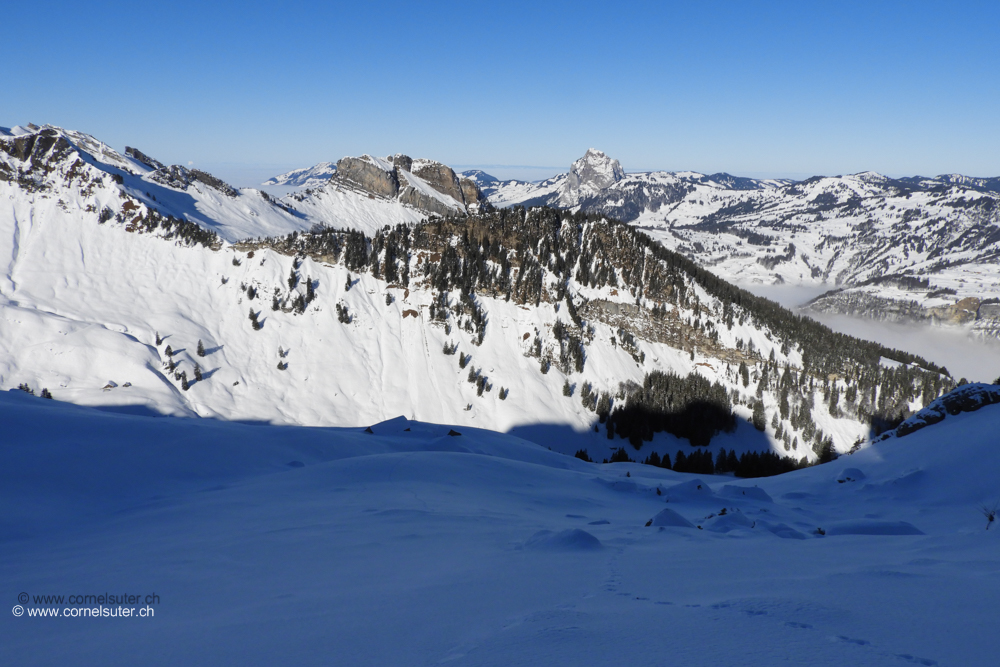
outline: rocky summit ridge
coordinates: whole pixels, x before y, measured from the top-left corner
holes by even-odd
[[[460,178],[452,168],[438,161],[426,159],[415,159],[403,154],[398,154],[381,158],[365,154],[359,157],[345,157],[339,160],[331,181],[335,186],[359,189],[373,198],[378,197],[397,201],[427,213],[440,215],[467,214],[478,209],[480,203],[484,198],[475,182],[466,178]]]

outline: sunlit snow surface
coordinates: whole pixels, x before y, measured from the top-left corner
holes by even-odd
[[[1000,460],[995,434],[1000,407],[990,406],[811,469],[759,481],[687,475],[636,464],[590,465],[507,435],[461,428],[461,436],[447,436],[449,427],[396,420],[365,433],[362,429],[315,429],[113,414],[15,393],[0,393],[0,507],[0,579],[9,610],[21,594],[156,593],[155,618],[41,618],[6,614],[0,628],[0,660],[3,664],[478,665],[991,665],[1000,651],[995,602],[1000,598],[1000,529],[988,530],[977,505],[997,501]],[[680,527],[675,519],[644,526],[666,508],[703,529]]]
[[[434,293],[415,281],[407,288],[307,257],[295,267],[295,258],[260,248],[253,254],[224,244],[216,250],[185,246],[111,222],[100,224],[96,212],[106,205],[122,206],[116,187],[95,188],[91,195],[60,186],[51,192],[28,193],[1,183],[0,196],[10,196],[0,213],[0,387],[48,388],[57,399],[84,405],[112,405],[124,410],[314,426],[361,426],[396,416],[510,432],[568,455],[585,448],[595,460],[602,460],[623,443],[593,430],[598,418],[577,398],[583,382],[614,395],[622,381],[640,383],[650,370],[668,370],[684,375],[697,371],[712,381],[735,382],[715,359],[689,356],[665,343],[638,342],[646,360],[641,366],[628,351],[612,342],[618,334],[613,327],[597,321],[584,372],[542,374],[531,350],[533,333],[546,337],[560,314],[551,302],[528,309],[499,298],[477,297],[489,323],[481,346],[473,334],[457,326],[449,333],[429,316]],[[309,215],[296,223],[318,218],[371,232],[393,221],[415,222],[421,216],[396,201],[370,199],[332,184],[305,194],[295,204]],[[845,451],[868,433],[866,424],[817,411],[817,425]],[[317,297],[303,315],[272,307],[276,289],[289,301],[288,276],[295,270],[303,284],[312,278]],[[772,449],[773,443],[742,421],[737,431],[714,438],[712,447],[738,451]],[[186,192],[162,187],[156,203],[197,194],[199,205],[239,206],[249,195],[231,198],[196,181]],[[264,236],[289,213],[255,193],[254,201],[267,203],[269,220],[217,213],[229,230],[251,221]],[[749,322],[720,332],[721,343],[734,348],[737,339],[750,340],[763,351],[776,345]],[[445,344],[453,343],[494,386],[480,395],[456,356],[443,354]],[[189,379],[197,362],[205,376],[186,391],[164,368],[167,344]],[[584,298],[624,302],[632,296],[609,287],[594,288],[573,284]],[[687,442],[659,433],[645,450],[674,456]],[[576,398],[566,398],[561,391],[566,380],[577,386]],[[338,304],[349,308],[351,323],[338,322]],[[252,329],[249,311],[260,317],[261,330]],[[750,408],[739,406],[738,416],[750,418]],[[796,456],[816,456],[805,446]],[[499,399],[500,387],[511,391],[505,400]],[[128,176],[124,182],[138,185],[139,176]],[[695,290],[707,304],[709,297],[700,287]],[[200,340],[207,354],[195,355]],[[801,364],[794,350],[787,360]]]

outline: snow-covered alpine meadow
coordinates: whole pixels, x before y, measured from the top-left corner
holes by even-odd
[[[590,465],[509,435],[408,421],[401,418],[371,428],[303,428],[117,414],[14,393],[0,393],[2,540],[0,570],[7,607],[21,606],[0,624],[0,654],[6,664],[236,664],[399,665],[624,664],[995,665],[1000,529],[989,530],[980,506],[995,504],[1000,456],[994,432],[1000,406],[987,406],[813,468],[755,481],[686,474],[635,464]],[[157,599],[125,607],[154,610],[152,617],[65,617],[97,604],[44,603],[37,595],[157,595]],[[38,617],[50,608],[61,617]]]

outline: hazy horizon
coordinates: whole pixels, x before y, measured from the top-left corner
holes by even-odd
[[[1000,4],[969,1],[943,5],[928,2],[715,4],[632,3],[612,6],[595,2],[512,3],[502,6],[386,2],[378,5],[302,2],[280,8],[261,2],[198,4],[181,0],[166,11],[153,4],[40,2],[33,6],[55,39],[44,39],[34,30],[10,30],[5,42],[23,66],[8,68],[0,124],[48,123],[87,132],[118,148],[130,144],[170,164],[304,167],[346,155],[404,153],[432,158],[450,165],[531,166],[532,180],[564,170],[590,146],[600,147],[629,170],[663,169],[771,177],[844,174],[870,170],[890,175],[1000,175],[1000,129],[993,118],[1000,102],[994,67],[1000,60],[1000,46],[987,28],[1000,22]]]

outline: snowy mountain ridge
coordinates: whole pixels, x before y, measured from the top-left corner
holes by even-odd
[[[315,188],[324,185],[336,171],[336,164],[332,162],[321,162],[311,167],[296,169],[268,179],[261,185],[270,186],[282,186],[308,188]]]
[[[534,436],[602,458],[624,444],[671,454],[692,438],[718,447],[772,449],[797,459],[815,460],[826,447],[843,452],[867,436],[872,419],[900,419],[933,399],[952,382],[922,360],[833,334],[723,283],[620,223],[544,209],[531,213],[504,210],[425,221],[402,202],[360,195],[339,175],[324,187],[278,201],[255,190],[235,190],[202,173],[180,168],[149,169],[116,154],[99,161],[55,128],[0,140],[0,239],[6,269],[0,283],[4,317],[0,387],[48,388],[57,398],[83,404],[128,406],[178,414],[318,425],[370,423],[401,414],[430,422],[477,425],[497,430],[534,429]],[[389,189],[415,172],[448,175],[437,162],[409,163],[398,155],[358,175]],[[686,408],[696,396],[708,396],[717,408],[703,419],[708,431],[684,431],[693,414]],[[878,369],[883,356],[925,366],[929,371]],[[668,395],[683,410],[677,418],[658,416]],[[414,215],[403,227],[378,224],[400,212]],[[539,423],[565,429],[560,437],[538,435]],[[385,218],[362,218],[372,202],[382,207]],[[352,213],[343,202],[365,203]],[[192,352],[203,342],[206,356]]]
[[[814,177],[800,182],[746,179],[720,174],[708,176],[691,172],[652,172],[607,179],[577,198],[565,197],[572,172],[537,183],[510,182],[494,185],[487,196],[496,206],[547,205],[609,215],[639,227],[662,243],[726,278],[745,284],[830,285],[830,294],[810,304],[811,309],[892,321],[925,321],[960,325],[979,336],[1000,337],[1000,268],[1000,179],[951,175],[895,179],[873,172],[833,177]]]

